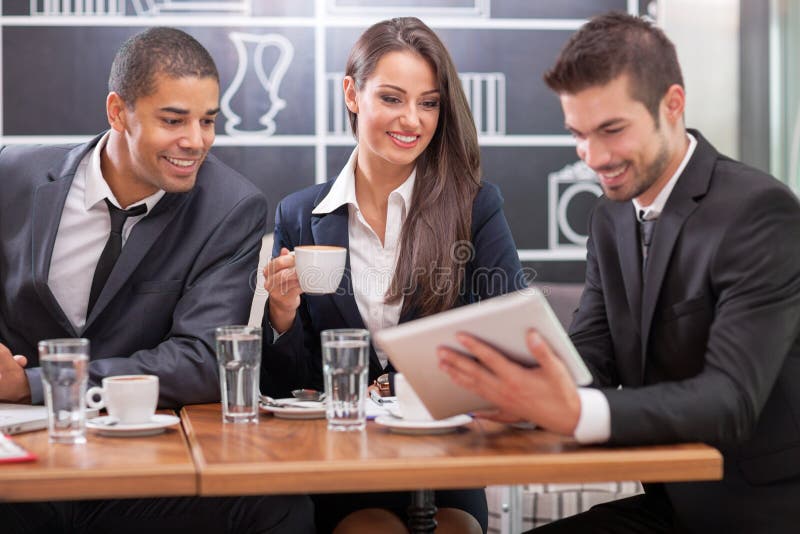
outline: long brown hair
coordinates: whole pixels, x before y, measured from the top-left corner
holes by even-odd
[[[396,302],[405,295],[402,312],[414,309],[420,317],[451,308],[458,299],[465,276],[465,263],[472,255],[463,253],[463,244],[470,242],[472,203],[480,187],[480,154],[474,122],[453,62],[445,46],[431,29],[416,17],[406,17],[382,21],[372,26],[363,33],[352,49],[347,62],[345,75],[353,77],[357,89],[361,88],[374,71],[380,59],[389,52],[410,51],[424,58],[434,70],[440,94],[440,113],[437,127],[431,142],[415,162],[417,172],[411,204],[400,238],[400,251],[394,276],[386,295],[386,302]],[[352,130],[357,137],[357,115],[350,111],[349,118]]]

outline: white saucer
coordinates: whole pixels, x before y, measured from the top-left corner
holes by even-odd
[[[261,403],[260,410],[266,412],[271,413],[277,417],[287,419],[316,419],[325,418],[326,414],[325,402],[317,401],[304,401],[293,398],[276,399],[277,402],[287,406],[282,407],[272,406]],[[296,405],[297,407],[289,406]]]
[[[127,424],[118,423],[109,425],[117,419],[110,416],[104,416],[91,419],[86,422],[86,426],[91,429],[96,430],[98,434],[106,436],[121,437],[137,437],[155,435],[164,432],[167,427],[180,423],[179,417],[173,415],[159,414],[155,414],[149,423]]]
[[[439,434],[448,433],[454,431],[459,427],[472,422],[472,417],[465,414],[452,417],[440,420],[408,420],[399,418],[389,415],[382,415],[375,418],[375,423],[387,427],[392,431],[396,433],[416,435],[425,434]]]

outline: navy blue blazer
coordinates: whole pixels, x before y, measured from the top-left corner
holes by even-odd
[[[328,295],[303,295],[293,327],[273,342],[266,311],[264,315],[265,338],[261,372],[261,387],[263,392],[273,396],[288,396],[292,389],[300,387],[322,388],[322,370],[320,340],[320,332],[327,328],[365,328],[353,295],[349,256],[345,272],[337,293]],[[484,182],[473,203],[471,237],[475,252],[466,267],[464,288],[458,306],[523,288],[526,282],[510,230],[502,210],[503,199],[497,186]],[[273,256],[278,255],[282,246],[292,250],[295,246],[316,244],[348,246],[348,206],[344,205],[329,214],[316,215],[311,212],[326,197],[334,180],[289,195],[280,203],[276,211],[275,234]],[[384,372],[373,347],[371,347],[369,376],[371,381]],[[401,316],[400,323],[414,319],[418,314],[412,309]]]

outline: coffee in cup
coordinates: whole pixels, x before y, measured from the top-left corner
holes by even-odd
[[[347,254],[347,249],[343,247],[323,245],[304,245],[295,247],[292,253],[295,257],[295,268],[301,288],[306,294],[324,294],[336,292],[344,272]]]
[[[403,375],[398,373],[394,377],[394,387],[397,400],[398,409],[401,415],[404,419],[416,421],[430,421],[434,420],[410,384]]]
[[[86,403],[92,408],[106,408],[108,414],[122,424],[141,424],[151,422],[156,409],[159,393],[159,381],[156,375],[121,375],[117,376],[107,377],[102,380],[102,387],[91,387],[86,394]]]

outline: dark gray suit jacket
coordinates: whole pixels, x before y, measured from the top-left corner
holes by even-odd
[[[91,341],[90,383],[96,385],[104,376],[142,373],[159,375],[161,407],[219,400],[219,387],[214,348],[213,330],[218,325],[247,323],[261,240],[266,224],[266,199],[250,182],[209,154],[198,174],[195,188],[186,194],[166,194],[146,217],[135,225],[119,258],[82,331],[75,331],[47,286],[50,260],[63,206],[77,166],[86,152],[98,142],[99,137],[80,146],[10,146],[0,150],[0,340],[16,354],[25,354],[30,360],[28,373],[34,404],[43,400],[36,342],[45,338],[86,337]]]
[[[641,277],[641,252],[632,203],[601,199],[591,216],[585,289],[569,333],[610,403],[612,445],[630,445],[700,440],[721,448],[725,462],[725,478],[722,482],[670,484],[646,488],[667,496],[682,524],[701,532],[794,532],[800,524],[800,317],[800,207],[794,194],[770,176],[722,156],[695,130],[698,146],[658,218],[645,275]]]

